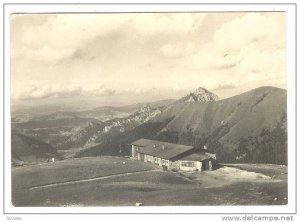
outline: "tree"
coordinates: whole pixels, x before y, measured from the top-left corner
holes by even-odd
[[[186,129],[183,133],[182,132],[179,138],[179,143],[187,145],[194,145],[195,139],[195,137],[191,127],[188,125],[187,124]]]
[[[229,162],[231,161],[231,157],[226,153],[224,148],[222,144],[218,141],[213,141],[209,143],[206,145],[210,148],[209,149],[216,153],[217,161],[220,162]]]
[[[175,131],[170,130],[166,130],[166,131],[161,132],[154,138],[161,141],[163,141],[173,143],[178,143],[179,138],[178,137],[178,133]]]
[[[248,145],[249,147],[249,142],[246,138],[242,137],[241,137],[239,141],[238,147],[237,148],[234,152],[234,156],[236,161],[239,162],[250,162],[251,160],[251,156],[250,151]]]
[[[277,164],[282,164],[286,165],[287,163],[287,133],[281,123],[278,123],[275,128],[271,131],[269,130],[263,129],[260,135],[260,141],[259,141],[257,146],[254,151],[253,157],[253,161],[256,162],[264,163]]]

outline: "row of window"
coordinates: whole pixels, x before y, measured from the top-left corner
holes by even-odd
[[[186,167],[195,167],[195,162],[183,161],[182,163],[181,161],[181,166]]]
[[[153,160],[155,164],[160,164],[160,160],[161,162],[161,164],[164,165],[169,165],[169,160],[167,160],[151,156],[147,155],[144,156],[146,157],[144,157],[147,162],[153,162]]]

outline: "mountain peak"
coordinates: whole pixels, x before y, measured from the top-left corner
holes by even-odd
[[[210,92],[206,89],[202,87],[200,87],[196,89],[193,93],[208,93]]]
[[[215,101],[219,100],[219,97],[215,94],[202,87],[199,87],[194,91],[189,94],[181,99],[181,101],[186,102],[208,102]]]

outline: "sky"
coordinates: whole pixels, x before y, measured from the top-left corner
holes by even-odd
[[[178,98],[198,88],[203,87],[215,93],[221,98],[227,98],[261,86],[273,86],[286,89],[286,16],[284,12],[237,12],[231,13],[141,13],[75,14],[11,14],[10,21],[11,94],[12,101],[22,103],[39,105],[58,102],[91,100],[97,101],[98,105],[123,105],[138,102],[152,101],[171,98]]]

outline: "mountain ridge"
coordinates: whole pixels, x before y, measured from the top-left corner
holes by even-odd
[[[286,90],[274,87],[260,87],[238,95],[224,99],[210,99],[207,101],[186,101],[186,96],[165,107],[161,112],[142,125],[149,124],[164,123],[165,125],[158,131],[152,134],[152,138],[147,139],[158,139],[164,141],[199,146],[208,145],[217,152],[223,161],[235,162],[237,159],[241,162],[250,161],[257,161],[259,155],[264,155],[260,149],[265,149],[260,141],[268,141],[267,136],[272,136],[275,130],[281,140],[278,144],[283,147],[273,147],[278,154],[273,159],[266,156],[265,163],[282,163],[286,164],[286,158],[280,158],[278,155],[285,156],[287,147],[284,139],[286,135],[286,108],[287,94]],[[249,158],[250,154],[239,153],[237,150],[239,150],[243,141],[247,144],[246,153],[252,152],[251,155],[256,157]],[[92,149],[105,149],[100,145]],[[113,154],[113,151],[109,151],[108,154]],[[122,137],[126,137],[126,133]],[[104,151],[101,155],[105,155]],[[116,151],[115,155],[119,155]],[[115,146],[111,145],[112,149]],[[129,154],[130,150],[126,153]]]

